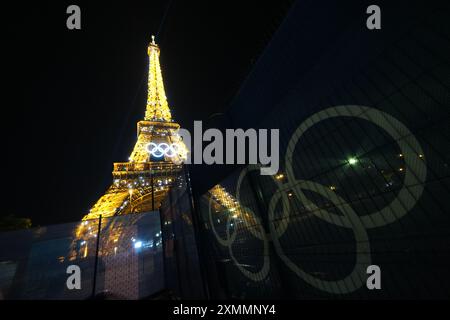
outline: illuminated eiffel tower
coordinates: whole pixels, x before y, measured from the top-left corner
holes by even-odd
[[[152,211],[158,209],[170,186],[176,183],[183,161],[186,157],[186,148],[177,132],[180,126],[173,121],[165,93],[162,74],[159,60],[160,50],[153,36],[152,41],[148,46],[149,64],[147,105],[144,120],[137,122],[137,141],[127,163],[114,163],[113,182],[106,192],[95,204],[83,220],[95,219],[100,216],[107,217],[132,213],[138,213]]]

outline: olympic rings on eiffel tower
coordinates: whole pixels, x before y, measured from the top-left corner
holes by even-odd
[[[157,158],[167,157],[172,158],[178,155],[179,147],[177,144],[171,144],[163,143],[157,144],[153,143],[149,143],[146,148],[149,153],[153,156]]]
[[[211,212],[211,198],[209,204],[209,216],[213,233],[221,245],[228,247],[230,256],[239,270],[247,277],[254,281],[263,281],[269,273],[270,261],[268,256],[269,248],[269,239],[273,242],[276,253],[289,269],[305,282],[318,289],[332,294],[343,294],[352,292],[362,287],[365,282],[367,266],[371,264],[370,240],[368,234],[368,230],[385,226],[394,222],[406,215],[416,204],[422,195],[427,173],[426,163],[422,159],[418,159],[418,155],[422,155],[423,151],[418,141],[405,125],[390,115],[379,110],[363,106],[351,105],[333,107],[319,112],[306,119],[296,130],[289,141],[285,157],[286,183],[273,179],[277,188],[269,202],[268,209],[269,233],[265,231],[260,219],[247,207],[241,206],[243,213],[251,214],[255,224],[250,226],[244,218],[244,227],[256,238],[263,241],[263,265],[260,271],[252,272],[246,269],[238,262],[233,253],[232,246],[236,238],[236,228],[230,233],[232,215],[228,215],[226,227],[226,239],[220,238],[214,227]],[[349,117],[369,121],[384,130],[396,142],[402,153],[405,165],[403,186],[393,201],[384,207],[375,212],[361,216],[357,214],[350,204],[328,187],[312,181],[300,180],[295,177],[292,162],[296,145],[305,132],[310,129],[319,122],[336,117]],[[289,226],[291,212],[289,200],[285,192],[289,190],[306,207],[310,209],[311,214],[324,221],[337,227],[349,229],[353,231],[356,244],[355,250],[356,256],[354,268],[345,278],[338,280],[324,280],[308,273],[292,261],[284,251],[280,242],[281,238]],[[312,191],[329,200],[343,215],[338,215],[316,205],[305,195],[304,190]],[[236,195],[237,200],[240,204],[240,188],[245,175],[250,171],[258,169],[257,166],[249,166],[242,171],[238,180]],[[280,200],[282,205],[282,216],[275,218],[275,210]]]

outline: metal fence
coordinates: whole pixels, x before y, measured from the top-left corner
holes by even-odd
[[[397,11],[404,6],[383,1],[380,7],[398,20],[385,20],[387,27],[375,34],[367,31],[359,21],[346,21],[357,5],[323,1],[324,6],[313,6],[301,0],[295,4],[288,17],[256,65],[234,102],[231,114],[234,125],[243,128],[280,128],[280,172],[274,177],[261,176],[256,168],[240,168],[198,199],[201,244],[204,248],[211,297],[248,299],[259,298],[350,298],[359,299],[448,298],[450,283],[446,273],[450,266],[450,111],[450,45],[446,14],[436,3],[422,7],[412,3],[404,13]],[[369,290],[366,282],[369,277],[367,269],[371,264],[381,267],[381,290]],[[322,8],[332,11],[333,15],[322,19]],[[309,34],[313,28],[318,39],[311,39]],[[317,20],[308,20],[306,16],[318,16]],[[311,52],[317,52],[318,58],[311,56]],[[410,16],[418,19],[401,19]]]
[[[106,299],[142,299],[162,290],[164,286],[164,276],[161,229],[159,212],[145,213],[99,219],[4,233],[0,233],[0,299],[88,299],[101,296]],[[67,273],[68,266],[79,266],[81,273],[81,288],[70,290],[67,285],[67,280],[73,273]]]

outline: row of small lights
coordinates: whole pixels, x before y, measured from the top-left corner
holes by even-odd
[[[134,185],[135,186],[141,185],[139,186],[148,186],[151,184],[147,181],[145,181],[143,177],[139,177],[139,181],[134,181],[131,185],[129,182],[128,187],[129,188],[130,188]],[[172,183],[172,179],[166,179],[164,180],[157,180],[156,182],[159,186],[164,185],[170,185],[168,184]],[[114,182],[115,185],[118,186],[121,184],[126,184],[127,182],[126,180],[122,180],[116,179]]]

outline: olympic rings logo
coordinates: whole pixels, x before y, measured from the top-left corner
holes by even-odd
[[[179,153],[179,148],[178,144],[172,144],[170,145],[166,143],[154,144],[156,143],[149,143],[146,148],[149,153],[153,156],[157,158],[167,157],[170,158],[176,157]]]
[[[351,105],[344,105],[323,110],[313,115],[303,122],[296,130],[289,141],[285,158],[287,182],[283,183],[273,178],[277,188],[269,202],[268,210],[269,230],[267,235],[257,216],[248,208],[242,206],[242,211],[252,216],[256,226],[250,226],[244,218],[244,227],[255,237],[263,242],[263,267],[257,272],[251,272],[238,262],[233,253],[232,245],[236,238],[236,228],[230,232],[231,218],[229,214],[226,225],[226,239],[221,238],[214,227],[211,212],[212,197],[209,203],[209,218],[213,233],[220,244],[228,248],[229,254],[237,267],[246,277],[256,282],[264,280],[270,271],[269,250],[269,239],[273,242],[277,254],[287,267],[305,282],[318,289],[332,294],[343,294],[353,292],[362,287],[365,282],[366,267],[371,264],[370,240],[368,234],[368,230],[385,226],[394,222],[406,215],[416,204],[423,192],[427,171],[425,160],[418,160],[418,155],[424,154],[420,144],[405,125],[390,115],[379,110],[363,106]],[[361,119],[371,122],[384,130],[395,140],[403,155],[405,166],[403,186],[393,201],[389,204],[377,211],[360,217],[348,203],[328,187],[312,181],[300,180],[295,177],[292,161],[296,145],[304,133],[319,122],[336,117],[349,117]],[[320,219],[335,226],[353,230],[356,246],[356,259],[354,267],[350,274],[344,278],[336,281],[320,279],[306,272],[285,254],[281,244],[280,239],[289,227],[290,215],[290,203],[285,190],[292,190],[296,198],[311,209],[311,213]],[[341,211],[342,215],[337,215],[322,208],[317,207],[305,194],[303,190],[311,191],[318,194],[327,199],[337,208]],[[244,169],[240,174],[237,184],[236,199],[240,203],[240,189],[244,178],[249,171],[258,170],[257,166],[251,166]],[[275,218],[275,209],[281,200],[282,216]]]

